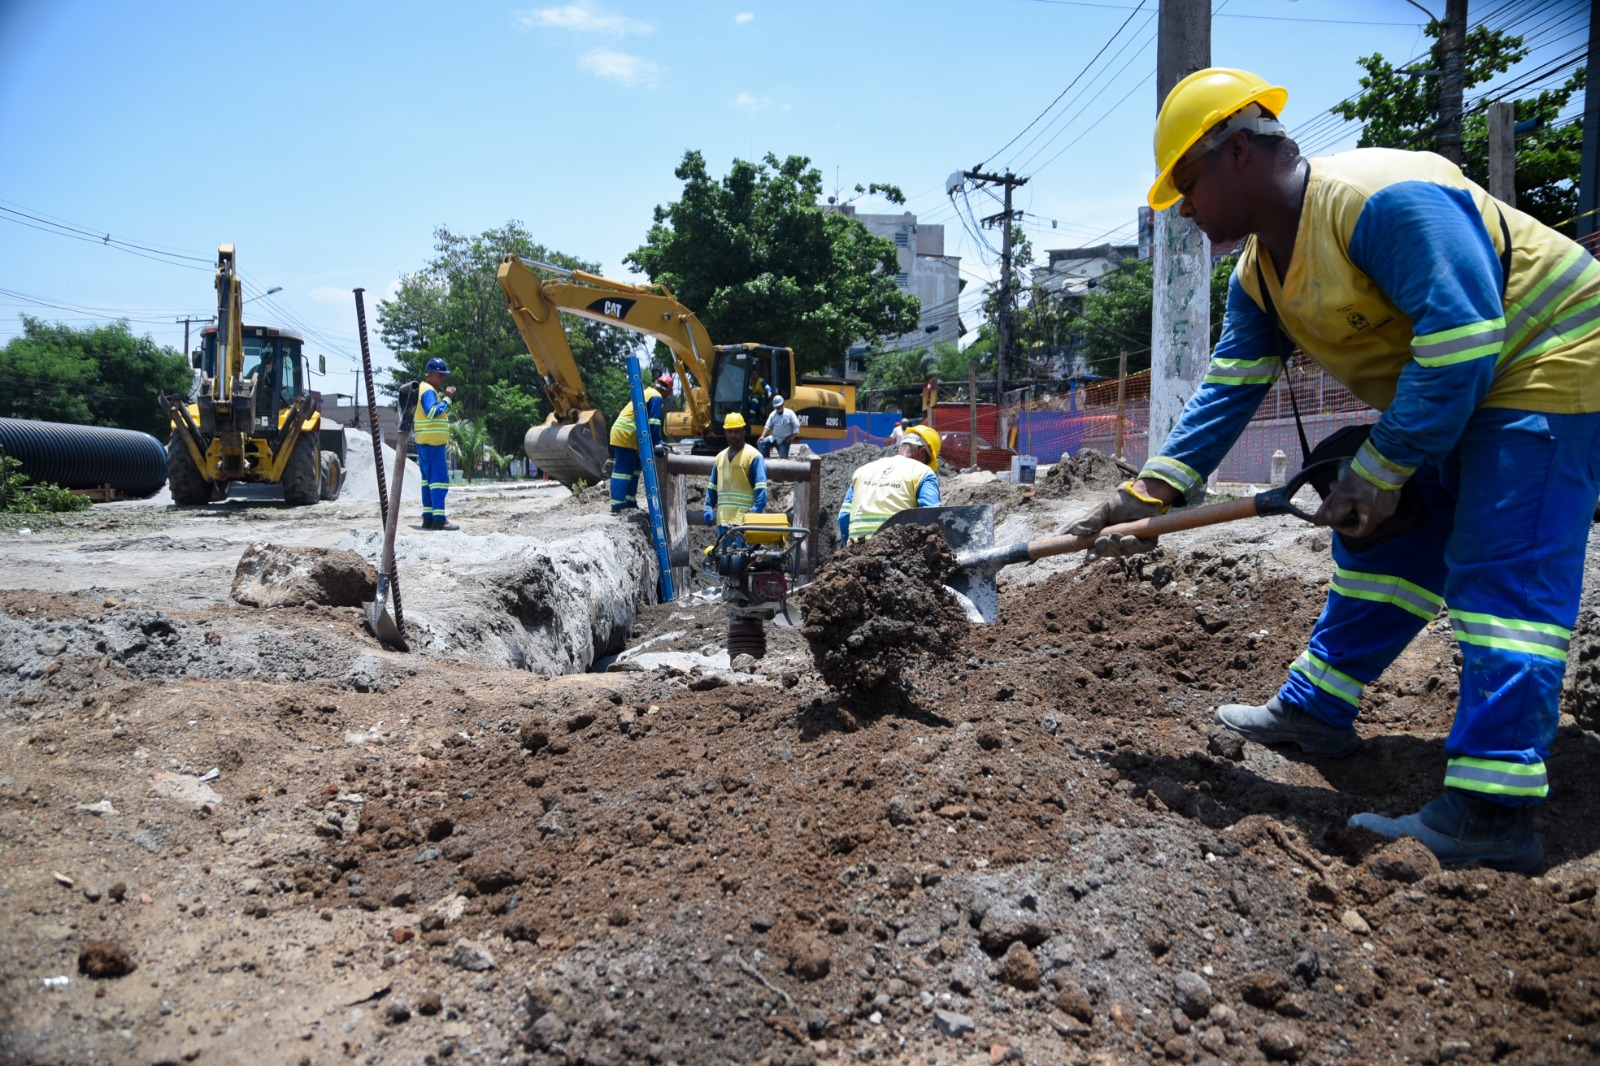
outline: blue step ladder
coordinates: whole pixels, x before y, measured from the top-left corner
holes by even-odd
[[[653,544],[658,562],[660,599],[662,603],[672,602],[675,597],[671,572],[669,544],[666,532],[654,451],[638,358],[630,355],[626,360],[634,414],[637,447],[640,457]]]

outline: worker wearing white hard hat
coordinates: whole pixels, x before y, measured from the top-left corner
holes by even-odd
[[[773,395],[772,410],[765,423],[762,436],[756,444],[764,458],[771,458],[774,448],[778,453],[780,459],[788,459],[792,442],[800,431],[801,425],[798,416],[786,406],[785,399],[782,395]]]

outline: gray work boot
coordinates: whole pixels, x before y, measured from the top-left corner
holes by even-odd
[[[1371,813],[1361,813],[1349,818],[1349,827],[1366,829],[1391,840],[1410,835],[1422,843],[1446,866],[1474,863],[1509,872],[1530,872],[1544,865],[1543,845],[1532,829],[1528,807],[1514,808],[1455,790],[1449,790],[1416,813],[1390,818]]]
[[[458,524],[445,520],[436,519],[431,529],[438,531],[455,531],[460,529]]]
[[[1293,705],[1286,705],[1275,695],[1264,705],[1243,705],[1231,704],[1218,707],[1215,713],[1216,722],[1249,740],[1264,744],[1294,743],[1310,754],[1338,758],[1347,757],[1356,751],[1361,741],[1353,727],[1337,727],[1329,726]]]

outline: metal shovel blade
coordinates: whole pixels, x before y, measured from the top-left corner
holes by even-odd
[[[390,579],[388,574],[379,573],[375,600],[364,603],[367,624],[374,635],[384,644],[402,651],[409,651],[408,644],[401,633],[388,607]]]
[[[992,549],[994,542],[994,515],[992,505],[960,505],[944,507],[909,509],[893,514],[879,530],[898,525],[938,526],[958,559]],[[964,566],[949,580],[949,587],[967,600],[986,623],[992,623],[998,618],[998,592],[993,569]]]

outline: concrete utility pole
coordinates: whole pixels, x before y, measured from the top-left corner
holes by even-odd
[[[190,324],[201,322],[208,323],[213,320],[213,316],[205,317],[186,317],[174,320],[185,326],[185,337],[183,354],[186,362],[191,358],[190,343]]]
[[[1149,432],[1147,454],[1156,455],[1170,433],[1184,405],[1203,380],[1209,358],[1210,318],[1210,242],[1191,221],[1182,218],[1177,205],[1155,214],[1152,258],[1154,271]],[[1211,64],[1211,21],[1209,0],[1160,0],[1157,85],[1157,109],[1178,80]]]
[[[999,184],[1004,187],[1004,209],[1001,214],[990,216],[980,221],[987,226],[999,223],[1002,227],[1002,273],[1000,298],[997,313],[998,345],[996,364],[996,397],[997,415],[1003,403],[1005,363],[1010,356],[1013,309],[1012,304],[1011,264],[1013,208],[1012,199],[1013,190],[1027,184],[1029,179],[1015,177],[1008,168],[1004,175],[985,174],[977,171],[963,171],[963,176],[969,180]],[[1004,442],[1003,427],[997,421],[997,436]]]
[[[1600,161],[1597,157],[1597,149],[1600,145],[1600,85],[1595,84],[1600,73],[1595,64],[1596,53],[1600,50],[1600,19],[1596,19],[1591,9],[1583,123],[1582,158],[1578,203],[1577,238],[1592,249],[1594,236],[1600,228],[1600,216],[1596,213],[1600,208]]]
[[[1490,194],[1510,206],[1515,206],[1515,108],[1512,102],[1495,102],[1488,106],[1488,185]]]
[[[1465,43],[1467,23],[1468,0],[1447,0],[1444,30],[1441,40],[1442,68],[1438,99],[1438,121],[1436,143],[1438,153],[1458,166],[1462,161],[1461,135],[1464,85]]]

